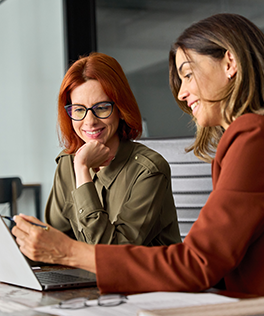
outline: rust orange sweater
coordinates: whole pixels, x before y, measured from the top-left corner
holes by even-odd
[[[212,165],[213,190],[200,214],[183,243],[169,246],[151,247],[125,245],[123,246],[96,245],[96,262],[98,285],[102,293],[120,292],[125,293],[133,293],[155,291],[177,291],[198,292],[214,286],[218,281],[224,277],[227,290],[264,295],[264,151],[264,116],[253,114],[245,114],[234,121],[225,132],[218,146],[216,155]]]

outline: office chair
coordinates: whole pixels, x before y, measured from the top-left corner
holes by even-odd
[[[23,185],[20,178],[18,177],[11,177],[9,178],[0,178],[0,203],[9,203],[10,207],[10,216],[13,216],[12,217],[17,214],[17,200],[21,195],[23,189]]]
[[[175,205],[177,210],[180,233],[182,240],[186,237],[193,224],[197,219],[201,209],[206,202],[208,197],[212,190],[211,168],[211,164],[199,160],[192,152],[186,153],[185,148],[191,145],[194,140],[192,137],[186,137],[178,138],[165,138],[153,139],[149,138],[138,140],[143,144],[159,152],[168,162],[171,169],[171,177],[173,196],[175,201]]]

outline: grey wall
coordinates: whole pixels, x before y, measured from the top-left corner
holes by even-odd
[[[193,136],[195,132],[194,124],[193,126],[190,116],[184,113],[178,106],[171,92],[169,85],[169,80],[168,61],[156,63],[155,66],[147,67],[137,71],[132,72],[127,75],[129,82],[138,102],[142,116],[147,121],[148,137],[166,137]]]

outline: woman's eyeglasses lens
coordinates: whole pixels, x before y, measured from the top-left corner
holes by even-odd
[[[105,307],[117,306],[127,301],[127,297],[123,295],[118,295],[113,294],[115,295],[103,295],[99,297],[97,301],[96,300],[92,301],[85,297],[77,298],[72,299],[63,301],[58,304],[57,308],[66,309],[79,309],[87,307],[97,306],[97,305]]]
[[[98,305],[101,306],[111,307],[112,306],[116,306],[126,302],[127,301],[127,297],[123,295],[119,295],[118,294],[114,295],[103,295],[99,296],[98,301]]]
[[[63,309],[78,309],[83,308],[90,305],[86,305],[86,302],[89,302],[89,299],[82,297],[80,298],[76,298],[68,300],[63,301],[59,303],[57,307]],[[96,302],[95,307],[97,304]]]
[[[100,102],[90,107],[92,108],[86,108],[85,106],[76,104],[66,105],[65,108],[70,118],[77,121],[83,120],[87,114],[89,110],[91,110],[95,116],[102,119],[106,118],[110,116],[113,110],[113,106],[114,102]]]

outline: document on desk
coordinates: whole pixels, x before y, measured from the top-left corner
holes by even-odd
[[[146,315],[140,312],[140,310],[148,310],[174,308],[190,306],[196,306],[210,304],[218,304],[239,301],[236,299],[210,293],[193,293],[171,292],[153,292],[143,294],[129,295],[127,302],[118,306],[110,307],[93,306],[75,310],[63,309],[58,308],[57,305],[47,306],[37,308],[33,309],[35,310],[53,315],[72,316],[135,316],[139,315],[142,316]],[[96,299],[92,302],[96,305]]]

